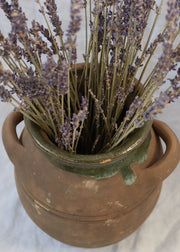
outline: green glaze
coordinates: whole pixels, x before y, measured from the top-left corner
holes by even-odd
[[[32,138],[35,145],[50,162],[57,167],[66,171],[78,174],[83,176],[90,177],[96,179],[102,179],[110,177],[120,172],[124,180],[127,185],[131,185],[135,181],[136,177],[132,170],[131,171],[130,165],[134,163],[141,163],[145,161],[147,157],[147,152],[150,141],[150,130],[152,125],[152,121],[147,122],[142,128],[136,130],[132,135],[128,137],[124,144],[120,146],[109,152],[98,154],[86,155],[76,154],[70,153],[60,149],[52,143],[47,138],[41,128],[30,120],[25,117],[25,124],[28,131]]]

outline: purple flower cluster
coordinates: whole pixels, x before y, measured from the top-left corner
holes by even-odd
[[[59,96],[61,96],[67,94],[68,90],[68,66],[66,62],[67,61],[64,61],[56,63],[54,59],[49,57],[46,62],[47,63],[43,64],[42,71],[42,81],[44,82],[45,86],[51,89],[51,94],[56,94],[57,92]]]
[[[125,100],[125,96],[124,89],[121,87],[118,88],[118,92],[117,103],[119,103],[124,104]]]
[[[10,101],[12,97],[10,91],[4,88],[4,86],[0,86],[0,100],[3,102],[10,102]]]
[[[136,46],[139,48],[141,48],[141,42],[144,31],[147,25],[147,20],[149,15],[149,11],[154,7],[155,3],[155,1],[153,0],[147,0],[141,1],[143,0],[132,0],[131,7],[131,12],[132,26],[135,31],[133,35],[132,41],[133,40],[137,41],[136,42]]]
[[[141,113],[140,111],[143,111],[142,104],[143,106],[143,99],[140,97],[136,96],[132,103],[131,104],[129,108],[126,112],[126,117],[124,118],[128,121],[130,121],[135,114],[136,112]]]
[[[51,46],[50,47],[52,51],[53,54],[57,54],[57,52],[54,44],[54,40],[48,29],[46,28],[38,22],[34,20],[33,22],[32,20],[32,29],[31,27],[30,32],[33,36],[33,34],[39,35],[40,32],[45,38],[46,39],[50,42]],[[49,55],[51,55],[51,52],[49,52]]]
[[[103,1],[99,0],[101,1],[97,0],[94,0],[94,7],[92,11],[92,13],[94,16],[99,15],[102,11],[102,5]]]
[[[166,32],[163,39],[163,53],[161,57],[159,59],[158,64],[154,72],[152,77],[152,81],[160,82],[166,77],[167,73],[173,69],[174,65],[174,61],[172,56],[173,52],[173,49],[174,35],[176,32],[178,28],[178,19],[180,15],[180,9],[178,8],[177,7],[177,0],[169,0],[167,4],[168,4],[168,8],[166,18],[167,22],[168,20],[168,24],[166,27]]]
[[[81,110],[77,113],[79,114],[75,114],[74,112],[72,120],[72,126],[73,130],[77,130],[79,128],[80,124],[84,122],[85,119],[87,119],[88,111],[88,101],[86,97],[82,97]],[[77,136],[79,135],[77,134],[76,134]]]
[[[27,19],[20,6],[18,0],[11,0],[11,4],[10,4],[5,0],[1,0],[0,2],[0,6],[3,10],[9,20],[11,24],[11,31],[9,34],[9,38],[7,39],[8,43],[6,48],[4,48],[4,53],[9,53],[7,52],[13,51],[15,55],[15,58],[19,60],[23,57],[29,62],[33,64],[32,58],[30,55],[30,53],[33,57],[35,53],[34,50],[36,43],[29,35],[27,23]],[[35,60],[34,58],[34,62],[38,63],[36,58]],[[6,39],[4,39],[5,43]],[[40,42],[44,44],[42,41]]]
[[[74,140],[74,142],[78,140],[80,136],[80,128],[81,124],[83,127],[84,120],[87,119],[88,111],[88,101],[86,97],[82,97],[81,109],[78,113],[78,114],[73,113],[72,119],[70,121],[68,117],[65,122],[61,127],[61,138],[57,140],[59,144],[65,146],[66,149],[70,149],[73,150],[73,145],[72,147],[73,142]]]
[[[39,34],[40,28],[39,23],[35,21],[33,21],[32,24],[32,29],[31,27],[30,32],[34,37],[35,47],[38,52],[38,53],[41,58],[41,54],[43,54],[47,55],[52,56],[52,52],[49,48],[47,44]]]
[[[59,36],[59,35],[62,36],[63,34],[62,27],[61,29],[62,22],[61,22],[57,13],[57,4],[56,6],[55,0],[46,0],[44,4],[45,4],[47,10],[47,14],[49,15],[51,22],[54,27],[54,30],[52,30],[56,33],[55,34]]]
[[[31,101],[36,98],[43,97],[44,97],[45,93],[44,95],[45,90],[43,85],[42,82],[39,81],[39,76],[38,78],[37,73],[35,73],[31,67],[26,69],[26,74],[22,76],[17,74],[12,74],[12,81],[17,84],[15,87],[14,85],[13,91],[18,97],[21,101],[22,100],[25,98],[26,98]],[[17,87],[18,86],[18,89]]]
[[[180,96],[180,69],[178,64],[180,60],[180,46],[174,41],[178,39],[180,10],[178,0],[167,0],[168,5],[166,19],[167,25],[152,41],[152,37],[162,4],[158,7],[155,0],[93,0],[90,9],[86,0],[71,0],[70,11],[70,20],[64,40],[62,25],[55,0],[45,0],[41,6],[41,0],[36,0],[40,7],[40,12],[45,20],[45,26],[34,20],[29,26],[25,14],[19,5],[19,0],[0,0],[0,5],[11,25],[11,30],[6,38],[0,31],[0,56],[10,70],[5,70],[0,62],[0,100],[8,101],[20,110],[44,129],[50,138],[61,148],[73,152],[81,152],[82,146],[88,146],[84,153],[94,153],[111,149],[116,146],[136,128],[143,126],[146,121],[154,118],[164,107],[167,103],[172,102]],[[81,27],[82,18],[81,12],[84,7],[86,36],[84,59],[84,64],[81,69],[75,65],[77,60],[77,49],[76,45],[77,35]],[[149,62],[161,43],[162,52],[154,68],[147,76]],[[175,73],[168,83],[168,89],[161,93],[159,97],[154,99],[154,93],[164,84],[166,76],[171,71]],[[150,25],[149,34],[145,37],[145,32],[150,14],[154,13],[154,20]],[[88,22],[90,22],[90,35],[87,29]],[[88,18],[89,10],[92,10]],[[146,39],[142,44],[142,38]]]
[[[71,148],[72,142],[72,130],[71,123],[69,119],[66,119],[65,123],[61,126],[61,131],[62,137],[61,139],[57,138],[56,140],[56,144],[57,142],[59,146],[63,144],[63,147],[64,145],[66,149],[70,149],[71,151],[72,146]]]
[[[165,92],[161,92],[160,96],[157,98],[155,100],[152,105],[148,107],[146,111],[143,113],[143,117],[144,121],[152,120],[154,117],[155,116],[159,113],[161,113],[162,109],[164,108],[167,103],[169,103],[169,98]]]
[[[71,0],[71,7],[70,14],[71,20],[67,30],[67,40],[66,45],[70,55],[71,60],[76,60],[77,56],[76,49],[75,43],[76,45],[76,37],[77,33],[80,29],[81,21],[81,17],[80,13],[82,8],[83,8],[83,1],[81,0]]]
[[[174,102],[174,100],[180,97],[180,67],[177,72],[177,76],[176,74],[175,77],[173,79],[169,79],[169,80],[171,84],[171,89],[167,90],[166,93],[168,95],[170,102]]]
[[[163,34],[158,34],[157,38],[152,42],[147,50],[146,49],[145,55],[149,55],[147,54],[151,55],[156,47],[157,47],[158,44],[163,42],[164,40],[163,36],[161,35]]]
[[[1,0],[0,2],[0,6],[4,11],[11,24],[12,29],[11,30],[10,37],[13,42],[16,42],[17,38],[21,39],[19,40],[23,40],[23,39],[27,33],[27,19],[25,15],[25,13],[23,13],[21,8],[19,6],[19,1],[17,0],[11,0],[11,5],[5,0]]]

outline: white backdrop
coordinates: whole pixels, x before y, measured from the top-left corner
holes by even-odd
[[[0,251],[5,252],[82,252],[90,251],[95,252],[169,252],[180,252],[180,198],[179,194],[180,190],[180,163],[171,176],[164,182],[160,198],[154,210],[150,216],[138,230],[124,240],[114,245],[98,249],[82,249],[69,246],[61,243],[48,236],[35,225],[26,214],[19,200],[16,190],[14,178],[13,164],[9,160],[3,146],[1,137],[0,140]],[[174,131],[180,140],[180,100],[175,103],[168,105],[166,109],[157,118],[167,123]],[[21,0],[20,2],[25,9],[29,17],[36,18],[39,16],[37,4],[35,4],[35,0]],[[58,0],[58,5],[61,12],[62,19],[65,27],[67,27],[69,14],[69,4],[70,0]],[[0,128],[2,128],[3,121],[12,109],[11,105],[0,103]],[[0,10],[0,29],[5,33],[8,31],[9,25]],[[81,49],[84,45],[84,32],[81,32],[78,36],[78,48]],[[163,25],[164,19],[162,15],[159,23],[158,28]],[[81,61],[80,56],[78,61]],[[22,126],[19,130],[21,131]]]

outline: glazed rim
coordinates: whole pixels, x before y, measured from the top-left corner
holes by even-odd
[[[53,143],[50,140],[44,131],[36,124],[27,118],[26,117],[24,118],[25,124],[25,125],[34,143],[38,148],[40,150],[46,155],[47,155],[55,159],[63,161],[67,163],[100,163],[105,164],[115,160],[117,158],[126,156],[130,153],[137,149],[147,138],[150,132],[151,127],[152,125],[152,121],[150,121],[146,122],[142,128],[140,128],[136,129],[134,133],[129,136],[122,145],[117,147],[111,151],[103,153],[97,154],[76,154],[68,152],[59,148]]]

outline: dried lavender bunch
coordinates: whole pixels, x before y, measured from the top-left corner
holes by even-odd
[[[166,25],[162,31],[152,41],[152,36],[162,9],[163,0],[157,5],[155,0],[71,0],[69,25],[66,32],[62,30],[62,23],[55,0],[46,0],[43,4],[38,0],[40,14],[45,20],[46,26],[42,25],[34,19],[30,28],[27,24],[27,19],[19,4],[18,0],[11,0],[11,4],[5,0],[0,0],[0,5],[11,24],[11,30],[6,38],[0,31],[0,56],[9,69],[4,69],[1,62],[0,67],[0,97],[3,102],[9,102],[22,113],[41,127],[56,144],[62,149],[76,153],[88,154],[109,151],[122,143],[124,139],[136,129],[143,126],[146,121],[151,120],[163,109],[166,104],[175,101],[180,95],[180,42],[180,7],[177,0],[166,0],[167,4]],[[83,11],[85,16],[85,40],[84,63],[81,70],[77,68],[77,51],[76,44],[77,36],[82,24],[82,15]],[[149,74],[149,68],[153,56],[161,48],[162,52],[153,68]],[[155,96],[157,90],[164,86],[165,82],[169,84],[167,89],[160,92],[160,96]],[[148,24],[149,17],[154,12],[154,20],[152,24]],[[174,72],[174,77],[168,78],[169,72]],[[149,34],[145,33],[149,27]]]

